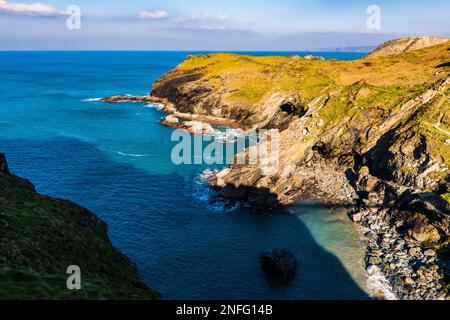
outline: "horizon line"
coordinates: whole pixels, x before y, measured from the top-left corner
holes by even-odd
[[[196,49],[188,50],[184,49],[180,50],[174,49],[160,50],[156,50],[148,49],[150,50],[132,49],[117,49],[119,50],[111,49],[79,49],[75,50],[67,49],[21,49],[17,50],[0,50],[0,53],[25,52],[216,52],[214,53],[221,52],[227,53],[240,52],[295,52],[336,53],[357,53],[366,54],[371,52],[369,51],[343,51],[321,50],[310,50],[312,49],[304,50],[272,50],[268,49],[260,50],[242,50],[238,49],[232,50],[222,50],[218,49],[206,50],[200,50]]]

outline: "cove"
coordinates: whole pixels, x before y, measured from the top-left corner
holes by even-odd
[[[209,165],[175,165],[169,158],[175,142],[170,141],[172,130],[157,123],[163,115],[152,106],[129,103],[110,105],[86,99],[113,95],[119,93],[141,95],[148,92],[153,81],[183,60],[188,53],[162,52],[60,52],[34,53],[0,53],[0,151],[5,152],[12,172],[30,179],[41,193],[72,200],[88,208],[107,222],[113,244],[135,262],[144,280],[169,299],[367,299],[361,249],[357,233],[343,215],[320,207],[299,205],[274,212],[255,214],[245,206],[228,210],[217,204],[208,204],[210,189],[200,180],[204,170],[217,168]],[[260,269],[258,253],[272,248],[284,248],[294,253],[300,262],[297,275],[291,286],[277,287],[266,280]]]

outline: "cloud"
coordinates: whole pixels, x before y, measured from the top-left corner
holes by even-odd
[[[12,14],[28,16],[57,16],[66,15],[66,13],[52,6],[40,3],[40,2],[28,4],[22,3],[10,3],[5,0],[0,0],[0,12],[4,12]]]
[[[174,20],[177,22],[181,22],[204,21],[224,21],[228,19],[228,15],[224,14],[215,15],[207,13],[205,14],[196,14],[186,17],[179,17]]]
[[[160,10],[148,11],[142,10],[144,11],[140,11],[137,17],[139,19],[144,19],[151,20],[167,18],[169,17],[169,15],[168,11],[164,10]]]

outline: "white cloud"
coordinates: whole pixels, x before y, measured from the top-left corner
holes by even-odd
[[[29,16],[55,16],[66,15],[66,13],[61,11],[56,8],[52,6],[40,3],[40,2],[28,4],[22,3],[10,3],[5,0],[0,0],[0,12],[12,13],[13,14]]]
[[[161,19],[169,17],[169,15],[168,11],[164,10],[160,10],[148,11],[142,10],[144,11],[140,11],[137,18],[140,19],[151,19],[149,20],[156,19]]]
[[[177,22],[181,22],[200,21],[224,21],[228,19],[228,15],[225,14],[215,15],[207,13],[205,14],[196,14],[186,17],[180,17],[174,20]]]

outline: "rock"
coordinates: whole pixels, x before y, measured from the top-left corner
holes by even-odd
[[[370,191],[372,191],[378,183],[378,179],[370,176],[365,179],[365,190]],[[379,197],[380,195],[378,193],[374,193]]]
[[[408,277],[406,277],[404,281],[406,283],[404,284],[410,285],[414,285],[415,283],[415,282],[412,278]]]
[[[187,121],[182,123],[184,128],[188,131],[193,134],[202,134],[213,133],[214,131],[213,127],[210,124],[198,121]]]
[[[369,257],[368,259],[368,263],[372,265],[378,265],[382,262],[380,258],[378,257],[376,257],[372,256],[374,257]]]
[[[231,170],[230,168],[227,168],[222,170],[215,175],[216,179],[215,186],[220,188],[224,188],[226,184],[225,183],[223,179]]]
[[[160,122],[162,125],[173,128],[182,130],[191,134],[205,134],[214,133],[214,129],[211,124],[205,122],[199,121],[186,121],[182,122],[179,118],[172,115],[168,115],[162,120]]]
[[[179,123],[179,119],[176,117],[172,115],[169,115],[165,117],[164,121],[165,121],[170,124],[177,124]]]
[[[322,127],[324,125],[324,121],[321,117],[317,123],[317,126],[320,127]],[[450,138],[449,140],[449,145],[450,143]]]
[[[366,270],[369,276],[377,275],[381,273],[380,268],[378,266],[374,265],[371,265],[367,267]]]
[[[429,250],[424,251],[424,255],[427,256],[435,256],[436,254],[437,253],[433,250],[431,249],[427,249]]]
[[[262,252],[260,258],[261,266],[264,272],[273,279],[281,283],[287,284],[293,280],[295,276],[297,265],[297,261],[295,257],[291,252],[284,250],[274,249],[269,252]]]
[[[362,212],[357,212],[359,213],[354,213],[352,216],[352,220],[355,222],[361,222],[364,216],[364,213]]]
[[[409,253],[410,256],[415,257],[419,257],[422,253],[421,249],[416,247],[409,249],[408,253]]]
[[[0,154],[0,174],[5,175],[9,175],[10,173],[8,167],[8,166],[5,155],[1,153]]]
[[[368,175],[370,174],[370,170],[369,167],[365,166],[362,166],[358,171],[359,174],[363,176]]]
[[[324,61],[325,59],[324,57],[311,55],[307,55],[303,57],[305,58],[303,59],[312,60],[317,60]]]
[[[435,227],[431,225],[427,225],[427,226],[419,230],[415,229],[412,230],[412,237],[421,243],[427,242],[432,243],[438,242],[440,239],[440,235],[436,227]]]

